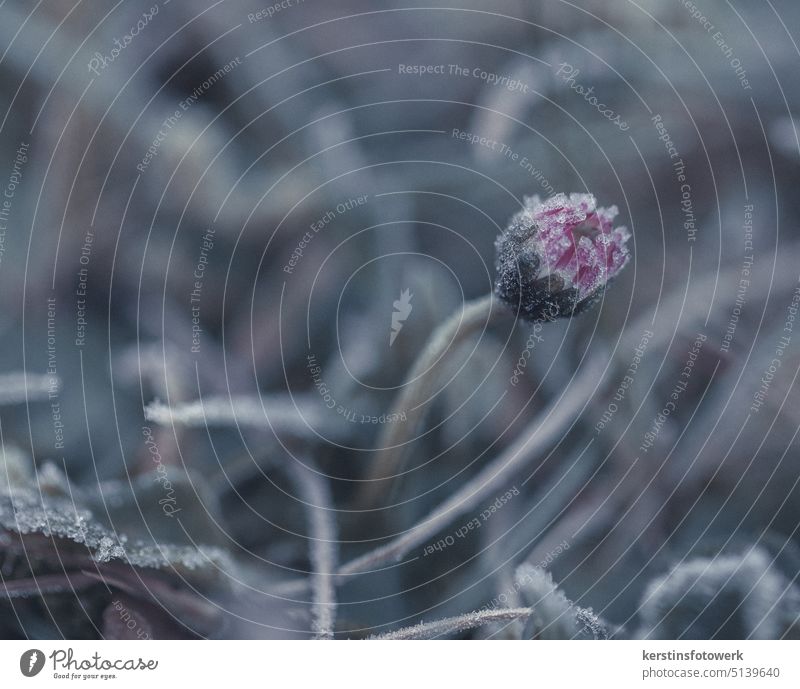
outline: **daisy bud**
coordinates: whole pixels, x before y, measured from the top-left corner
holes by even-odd
[[[623,227],[613,227],[613,221],[618,213],[617,207],[597,208],[593,194],[558,194],[542,202],[538,196],[525,198],[525,208],[513,216],[506,231],[496,239],[496,295],[520,313],[522,317],[533,322],[551,321],[561,317],[568,317],[586,310],[601,298],[607,285],[625,266],[630,256],[626,243],[631,234]]]

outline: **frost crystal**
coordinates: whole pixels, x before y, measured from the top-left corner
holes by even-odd
[[[630,257],[626,244],[631,234],[623,227],[613,227],[613,221],[618,213],[617,207],[598,208],[593,194],[558,194],[542,202],[538,196],[525,198],[525,208],[513,216],[508,228],[496,241],[498,275],[495,290],[498,297],[520,310],[521,315],[530,321],[550,321],[582,312],[599,299],[608,283],[623,269]]]

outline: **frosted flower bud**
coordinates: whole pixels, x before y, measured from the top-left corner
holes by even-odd
[[[618,213],[618,207],[598,208],[593,194],[558,194],[542,202],[538,196],[525,198],[525,208],[513,216],[507,230],[496,239],[496,295],[520,313],[522,317],[533,322],[551,321],[583,312],[601,298],[608,283],[619,274],[630,258],[626,243],[631,234],[623,227],[613,227],[613,221]]]

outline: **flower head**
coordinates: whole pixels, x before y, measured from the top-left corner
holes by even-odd
[[[598,208],[593,194],[558,194],[542,202],[537,196],[526,198],[524,209],[513,216],[506,231],[496,239],[497,282],[494,289],[498,297],[520,311],[521,316],[533,322],[551,321],[561,317],[568,317],[586,310],[601,297],[607,285],[625,266],[630,256],[626,243],[631,234],[623,227],[613,227],[613,221],[618,213],[618,207]]]

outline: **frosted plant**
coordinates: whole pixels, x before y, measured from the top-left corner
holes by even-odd
[[[524,564],[517,569],[515,583],[525,603],[530,606],[532,612],[528,618],[522,634],[524,639],[550,639],[554,640],[579,638],[599,640],[609,638],[605,623],[589,608],[582,608],[574,605],[556,585],[550,573],[540,567]]]
[[[601,298],[610,281],[616,277],[629,261],[630,254],[626,244],[631,234],[623,227],[612,227],[618,212],[616,206],[598,208],[593,194],[560,193],[542,203],[537,196],[526,198],[525,208],[512,217],[507,229],[496,240],[496,279],[494,293],[467,303],[435,330],[411,369],[407,383],[395,403],[393,413],[408,415],[408,423],[386,425],[380,441],[381,451],[373,464],[372,481],[366,484],[364,499],[369,504],[376,504],[382,492],[377,480],[402,466],[405,445],[415,436],[423,420],[425,403],[437,388],[439,377],[433,369],[442,358],[470,336],[489,327],[493,320],[507,311],[499,305],[510,306],[526,320],[534,322],[550,321],[584,312]]]
[[[218,565],[229,565],[227,554],[218,548],[200,546],[196,547],[138,542],[129,542],[124,534],[116,534],[94,519],[90,511],[75,506],[69,498],[51,497],[46,499],[34,488],[24,490],[18,490],[12,495],[0,493],[0,527],[21,534],[41,534],[49,538],[64,538],[87,547],[96,562],[103,563],[115,560],[121,560],[140,567],[164,568],[180,566],[190,570],[207,566],[212,563]]]
[[[434,639],[486,625],[497,624],[505,625],[518,621],[525,621],[522,637],[526,639],[540,639],[563,640],[576,638],[600,640],[609,638],[606,626],[591,610],[575,606],[554,583],[550,573],[540,568],[525,564],[518,568],[515,579],[515,585],[528,607],[485,609],[450,618],[421,623],[373,637],[380,640],[395,639]]]
[[[526,198],[524,209],[514,215],[506,232],[499,236],[496,243],[497,257],[496,295],[520,312],[521,316],[532,321],[549,321],[583,312],[601,298],[607,285],[622,270],[629,260],[629,251],[626,245],[630,235],[625,227],[613,227],[613,222],[618,213],[617,207],[598,208],[593,194],[558,194],[541,203],[538,196]]]
[[[724,553],[712,558],[694,558],[679,564],[667,574],[651,582],[644,593],[640,608],[642,625],[639,633],[643,638],[688,639],[728,638],[775,639],[784,637],[797,638],[800,634],[800,589],[782,573],[769,553],[763,547],[755,546],[743,553],[735,552]]]

